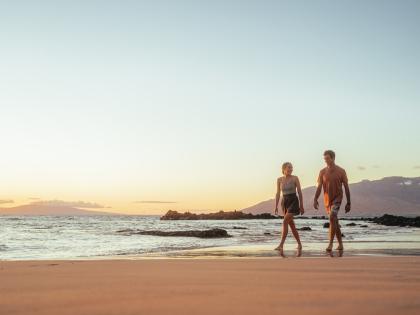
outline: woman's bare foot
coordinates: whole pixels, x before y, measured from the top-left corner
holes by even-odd
[[[283,247],[284,246],[280,245],[273,250],[276,250],[283,251]]]
[[[302,249],[302,244],[298,244],[297,249],[300,250]]]
[[[283,250],[283,248],[282,246],[279,250],[279,254],[283,257],[286,257]]]
[[[327,252],[331,252],[332,250],[333,245],[331,244],[330,243],[326,249]]]
[[[344,248],[342,244],[341,244],[337,246],[336,250],[342,251]]]

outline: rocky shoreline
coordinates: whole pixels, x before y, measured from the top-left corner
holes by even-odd
[[[220,211],[215,213],[201,214],[197,214],[189,212],[180,213],[180,212],[169,210],[166,214],[161,217],[160,220],[234,220],[257,219],[277,219],[277,217],[268,213],[258,214],[254,215],[250,213],[244,213],[240,211],[230,211],[226,212],[224,211]]]
[[[162,220],[238,220],[261,219],[274,219],[283,218],[280,216],[275,216],[269,213],[256,214],[256,215],[249,213],[245,213],[241,211],[221,211],[214,213],[199,214],[188,212],[181,213],[170,209],[166,214],[159,218]],[[363,217],[341,218],[350,221],[361,221],[374,223],[387,226],[414,227],[420,227],[420,216],[414,217],[395,216],[393,215],[385,214],[380,217]],[[296,216],[296,219],[305,219],[328,220],[328,217],[324,216]],[[354,226],[357,224],[347,224],[347,226]],[[362,227],[367,227],[366,225],[362,225]]]

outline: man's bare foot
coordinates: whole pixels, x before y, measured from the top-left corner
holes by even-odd
[[[332,250],[333,245],[331,244],[329,244],[329,245],[326,249],[327,252],[331,252]]]
[[[337,246],[336,250],[342,251],[343,249],[344,251],[344,248],[342,244],[338,246]]]

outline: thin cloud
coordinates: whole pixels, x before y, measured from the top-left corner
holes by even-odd
[[[381,167],[378,165],[373,165],[372,168],[373,168],[377,169]]]
[[[5,200],[0,200],[0,204],[7,204],[14,203],[14,200],[8,199],[3,199]]]
[[[362,166],[358,166],[358,168],[357,166],[358,170],[362,171],[366,170],[366,167]]]
[[[139,200],[141,201],[136,201],[133,203],[150,204],[174,204],[178,202],[174,201],[170,201],[156,200]]]
[[[26,199],[30,200],[34,200],[35,202],[35,200],[39,200],[42,198],[36,197],[30,197]]]
[[[412,167],[414,168],[412,169],[420,169],[420,165],[416,165]]]
[[[69,207],[84,208],[97,209],[106,207],[102,205],[97,203],[96,203],[81,201],[73,201],[53,200],[42,200],[40,201],[36,201],[31,203],[31,204],[36,205],[51,206],[60,207]]]

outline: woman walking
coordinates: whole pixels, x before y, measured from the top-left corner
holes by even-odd
[[[282,171],[283,175],[277,179],[277,184],[276,203],[275,214],[278,214],[278,206],[280,198],[282,196],[281,206],[284,217],[282,230],[281,241],[279,245],[276,249],[283,253],[283,246],[288,233],[288,227],[290,226],[292,233],[298,244],[297,250],[301,250],[302,246],[299,235],[294,222],[294,216],[304,213],[302,192],[299,180],[297,176],[292,175],[293,167],[290,162],[287,162],[282,165]]]

